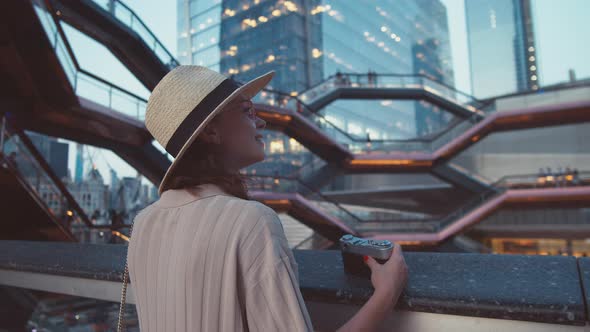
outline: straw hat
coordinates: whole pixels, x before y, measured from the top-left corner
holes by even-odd
[[[274,75],[273,70],[240,86],[237,82],[205,67],[189,65],[177,67],[164,76],[154,89],[148,100],[145,121],[148,130],[156,140],[175,158],[165,175],[159,187],[159,194],[169,180],[171,173],[182,158],[186,150],[208,123],[230,102],[236,97],[242,95],[247,98],[252,98],[269,83]]]

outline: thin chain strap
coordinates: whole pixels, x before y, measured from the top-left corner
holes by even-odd
[[[124,314],[126,301],[126,297],[129,274],[128,265],[128,260],[126,255],[125,264],[123,279],[123,284],[121,294],[121,298],[119,312],[117,328],[117,332],[124,332],[126,328],[123,321]],[[133,226],[133,224],[131,224],[129,234],[129,240],[130,242]]]

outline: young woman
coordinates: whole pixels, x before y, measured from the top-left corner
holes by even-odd
[[[299,288],[298,268],[287,242],[278,216],[272,209],[256,201],[248,200],[245,179],[238,173],[241,169],[264,159],[264,147],[259,130],[265,128],[265,121],[257,117],[251,100],[271,79],[275,72],[270,72],[241,86],[217,72],[198,66],[180,66],[168,73],[155,88],[147,104],[146,126],[155,139],[175,158],[159,187],[160,199],[140,212],[136,217],[128,251],[129,274],[135,297],[141,331],[312,331],[313,327]],[[373,295],[357,314],[339,330],[344,331],[373,331],[395,304],[405,284],[407,271],[400,247],[396,246],[389,261],[382,266],[369,257],[367,263],[372,271]]]

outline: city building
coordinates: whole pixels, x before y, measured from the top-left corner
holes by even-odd
[[[108,186],[104,184],[104,180],[98,169],[91,169],[81,183],[74,182],[69,185],[69,190],[88,217],[96,224],[104,224],[108,216],[107,215],[109,196]]]
[[[485,0],[481,1],[466,1],[465,6],[467,26],[468,46],[471,68],[471,74],[472,94],[478,98],[487,98],[515,92],[538,89],[539,76],[530,0]]]
[[[28,135],[30,139],[38,150],[49,164],[55,174],[61,179],[68,177],[68,158],[69,152],[67,143],[63,143],[52,137],[29,132]]]
[[[448,83],[453,83],[446,8],[438,1],[387,1],[376,4],[369,1],[324,4],[320,1],[242,1],[232,0],[207,2],[194,0],[178,1],[178,52],[181,63],[203,65],[239,80],[249,80],[271,70],[277,71],[270,87],[285,92],[301,92],[339,71],[343,72],[366,73],[370,70],[379,73],[414,73],[416,68],[415,62],[423,62],[416,73],[426,74]],[[424,57],[416,61],[414,45],[422,45],[420,52]]]

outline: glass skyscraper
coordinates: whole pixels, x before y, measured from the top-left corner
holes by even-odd
[[[530,0],[477,0],[479,1],[465,1],[469,55],[470,53],[472,94],[478,98],[486,98],[516,92],[528,90],[536,90],[538,86],[538,72]]]
[[[453,81],[446,10],[439,0],[402,0],[378,1],[370,0],[329,2],[320,0],[222,0],[207,1],[199,0],[178,0],[179,57],[181,62],[204,65],[241,80],[251,79],[269,70],[278,71],[271,87],[286,92],[303,91],[338,71],[345,72],[365,73],[370,70],[379,73],[420,73],[430,75],[451,85]]]

